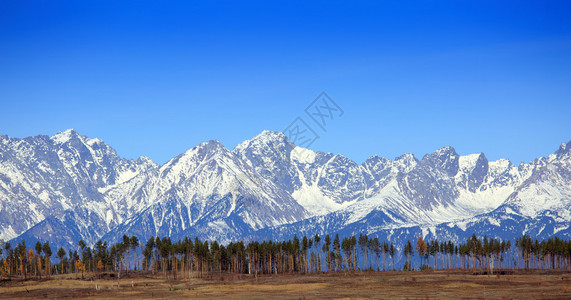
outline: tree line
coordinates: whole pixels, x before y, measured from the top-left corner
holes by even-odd
[[[455,244],[451,241],[425,240],[420,236],[415,242],[408,241],[399,247],[364,234],[340,238],[339,235],[323,237],[317,235],[277,242],[269,241],[233,242],[223,245],[215,241],[185,238],[174,243],[169,237],[153,237],[143,243],[135,236],[123,236],[122,241],[111,245],[100,240],[92,247],[88,247],[84,241],[79,241],[77,246],[69,249],[59,248],[54,255],[60,259],[52,263],[52,249],[49,242],[42,243],[38,242],[30,249],[23,240],[13,249],[11,244],[1,241],[0,274],[5,278],[50,278],[55,274],[74,274],[84,276],[85,271],[94,273],[115,272],[120,279],[122,274],[135,270],[160,274],[165,278],[189,278],[219,272],[239,274],[290,274],[368,270],[372,271],[409,270],[465,269],[495,271],[514,268],[533,269],[571,269],[571,242],[556,237],[541,241],[526,235],[516,239],[513,249],[511,242],[485,237],[479,238],[474,234],[464,242]],[[395,260],[401,253],[405,264],[400,268],[395,265]]]

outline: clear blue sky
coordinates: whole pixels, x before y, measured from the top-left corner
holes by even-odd
[[[140,1],[125,3],[114,1],[0,1],[0,133],[15,137],[54,133],[70,128],[90,137],[99,137],[130,159],[145,155],[161,163],[205,140],[218,139],[229,148],[266,130],[284,130],[321,91],[326,91],[345,112],[343,117],[330,123],[312,149],[344,154],[360,163],[373,154],[392,158],[409,151],[420,157],[445,145],[453,145],[460,154],[484,152],[489,159],[508,158],[517,163],[552,153],[563,142],[571,139],[571,1],[400,1],[246,2]]]

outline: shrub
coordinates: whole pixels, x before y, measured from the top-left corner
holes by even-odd
[[[411,270],[411,266],[409,262],[405,262],[405,263],[403,267],[403,271],[409,271]]]
[[[428,265],[422,265],[420,269],[422,271],[432,271],[433,269]]]

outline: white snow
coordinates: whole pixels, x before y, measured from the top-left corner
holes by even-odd
[[[304,148],[298,147],[297,146],[291,151],[292,159],[297,161],[301,163],[310,164],[314,163],[315,162],[316,154],[314,151]]]
[[[460,156],[458,161],[460,170],[466,173],[468,173],[472,171],[476,165],[477,162],[481,155],[481,153],[477,154],[472,154],[464,156]]]
[[[62,144],[68,141],[72,138],[73,134],[75,131],[74,129],[69,129],[62,132],[60,132],[51,137],[51,139],[55,142],[53,143]]]
[[[340,204],[327,197],[323,195],[322,191],[315,185],[310,186],[303,184],[301,188],[297,190],[292,193],[292,197],[302,206],[314,216],[323,215],[343,208],[348,206],[348,203]]]
[[[427,207],[419,207],[416,190],[406,194],[414,184],[412,177],[399,182],[400,176],[414,169],[418,163],[411,153],[393,161],[387,160],[376,165],[360,166],[339,155],[326,154],[298,147],[293,148],[289,158],[283,150],[285,136],[281,133],[265,131],[256,137],[240,144],[231,152],[217,141],[205,142],[174,158],[158,169],[147,170],[148,164],[143,166],[121,161],[113,170],[115,184],[111,185],[105,182],[110,174],[105,171],[89,175],[88,167],[103,169],[103,159],[114,150],[105,147],[94,150],[104,141],[79,136],[89,153],[79,152],[71,147],[60,146],[55,150],[63,166],[60,170],[52,169],[53,164],[40,160],[34,166],[44,174],[67,173],[77,185],[102,181],[106,184],[97,188],[105,199],[82,199],[84,207],[89,213],[100,217],[110,229],[126,220],[133,222],[133,217],[149,208],[158,208],[151,213],[155,228],[163,226],[180,226],[183,230],[214,210],[219,218],[209,222],[214,231],[225,232],[232,230],[224,220],[238,210],[244,221],[255,229],[294,222],[310,216],[324,216],[333,212],[343,226],[363,220],[372,212],[388,219],[386,224],[370,224],[373,229],[422,225],[426,233],[435,231],[435,226],[444,222],[466,229],[471,217],[494,210],[503,204],[507,213],[533,217],[553,211],[549,216],[559,221],[571,221],[571,183],[558,168],[570,169],[571,162],[555,155],[516,167],[507,160],[502,159],[489,163],[489,171],[476,191],[471,191],[467,184],[481,154],[474,154],[458,157],[459,171],[455,177],[449,179],[452,183],[451,192],[459,196],[448,203],[440,203],[438,198]],[[42,220],[52,207],[71,209],[79,204],[64,191],[46,184],[11,162],[0,164],[0,175],[7,177],[8,181],[0,181],[0,201],[3,209],[16,202],[8,199],[18,199],[28,219],[22,221],[30,227]],[[35,149],[22,140],[1,139],[3,145],[13,148],[23,163],[27,163],[34,155]],[[281,190],[278,185],[260,174],[259,170],[272,173],[285,172],[296,180],[292,190]],[[77,134],[73,129],[55,134],[51,139],[56,144],[64,144]],[[253,166],[251,161],[236,154],[247,147],[261,152],[252,154],[262,166]],[[3,226],[0,237],[14,237],[22,233],[9,226]],[[160,206],[174,198],[179,200],[176,209],[169,210]],[[18,191],[36,197],[28,201],[12,191]],[[86,218],[77,221],[86,230],[92,223]],[[501,217],[487,219],[492,225],[501,226]],[[434,152],[441,154],[454,150],[448,146]],[[244,199],[254,205],[243,210]],[[183,213],[188,213],[190,220],[183,219]],[[279,171],[284,162],[288,169]],[[533,177],[539,169],[545,172]],[[557,227],[556,231],[566,229]]]
[[[6,227],[1,229],[0,232],[0,239],[2,239],[5,241],[11,240],[12,239],[18,236],[18,235],[14,230],[10,224],[6,229]]]

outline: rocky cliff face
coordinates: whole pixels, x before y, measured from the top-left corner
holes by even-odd
[[[136,235],[143,240],[156,235],[169,235],[173,237],[194,236],[222,241],[256,238],[277,238],[300,233],[343,233],[360,232],[383,234],[416,228],[422,232],[440,232],[442,236],[457,237],[470,230],[495,230],[493,226],[508,228],[501,222],[528,222],[528,228],[536,228],[535,222],[553,223],[553,230],[536,230],[540,235],[566,234],[569,230],[571,194],[571,143],[563,144],[554,154],[516,167],[507,160],[489,161],[483,153],[461,156],[451,147],[444,147],[424,156],[420,161],[411,154],[405,154],[393,160],[374,156],[359,164],[344,156],[295,147],[282,133],[265,131],[230,151],[216,141],[205,142],[179,155],[160,167],[145,156],[133,161],[119,157],[114,150],[99,139],[91,139],[69,130],[50,137],[40,136],[18,139],[0,136],[0,236],[6,240],[17,237],[42,240],[58,239],[60,243],[71,243],[80,238],[92,243],[103,237],[111,241],[118,240],[123,234]]]

